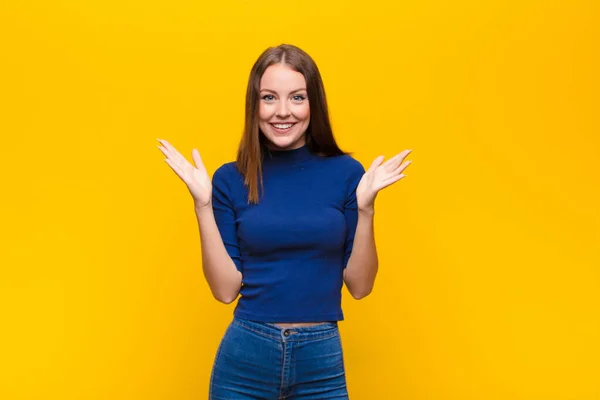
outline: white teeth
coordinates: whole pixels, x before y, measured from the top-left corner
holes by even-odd
[[[293,124],[273,124],[273,126],[279,129],[286,129],[290,128]]]

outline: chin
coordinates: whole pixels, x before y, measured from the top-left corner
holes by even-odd
[[[302,137],[293,137],[295,138],[288,137],[276,136],[268,135],[270,136],[265,135],[269,143],[276,148],[286,150],[292,147],[297,147],[295,148],[301,147],[301,145],[305,143],[302,141]]]
[[[279,140],[276,139],[275,141],[271,141],[271,144],[280,149],[287,150],[292,148],[293,147],[301,147],[301,145],[299,145],[297,141],[283,140],[279,139]]]

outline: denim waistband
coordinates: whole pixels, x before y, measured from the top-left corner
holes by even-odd
[[[244,319],[235,316],[232,323],[266,337],[279,340],[288,341],[303,341],[308,340],[323,339],[337,335],[339,335],[339,330],[337,321],[319,323],[318,325],[300,327],[286,328],[279,327],[274,324]]]

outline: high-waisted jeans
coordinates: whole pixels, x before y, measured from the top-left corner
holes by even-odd
[[[293,328],[281,328],[271,324],[234,318],[225,332],[217,351],[210,380],[209,400],[231,400],[262,399],[267,400],[290,399],[348,399],[342,348],[337,322],[328,322],[313,326]]]

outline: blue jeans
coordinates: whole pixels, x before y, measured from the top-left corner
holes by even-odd
[[[228,327],[217,350],[211,375],[209,395],[209,400],[231,400],[262,399],[267,400],[290,399],[348,399],[342,349],[337,322],[327,322],[314,326],[294,328],[280,328],[271,324],[234,318]]]

